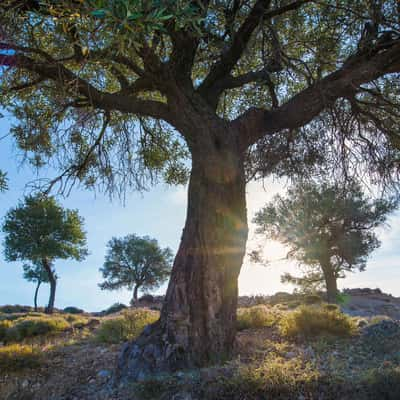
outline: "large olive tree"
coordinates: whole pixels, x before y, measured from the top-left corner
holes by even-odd
[[[235,313],[237,301],[237,283],[248,234],[245,197],[246,178],[262,177],[275,172],[280,176],[315,172],[322,165],[338,174],[367,167],[373,177],[388,183],[398,169],[399,76],[400,68],[399,7],[397,0],[180,0],[40,1],[6,0],[1,3],[1,103],[18,119],[11,130],[19,146],[37,167],[52,160],[62,171],[49,185],[66,191],[74,182],[111,191],[122,190],[129,186],[143,190],[148,178],[152,181],[163,178],[170,183],[183,182],[186,176],[187,156],[191,158],[187,219],[173,269],[160,319],[135,342],[125,347],[118,364],[121,378],[137,378],[146,373],[201,365],[224,358],[231,352],[235,334]]]

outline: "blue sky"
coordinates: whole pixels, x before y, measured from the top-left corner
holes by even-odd
[[[84,217],[90,254],[83,262],[67,261],[56,261],[56,267],[59,278],[56,299],[56,306],[61,308],[72,305],[92,311],[101,310],[118,301],[128,303],[132,294],[126,290],[110,292],[100,290],[97,285],[101,280],[99,269],[103,263],[107,241],[114,236],[121,236],[132,233],[151,236],[157,239],[162,246],[168,246],[176,252],[184,223],[186,208],[186,189],[182,187],[171,187],[160,185],[147,192],[127,194],[125,205],[115,199],[112,203],[107,196],[77,189],[73,190],[68,198],[59,199],[65,207],[78,209],[80,214]],[[399,297],[400,267],[399,263],[400,247],[400,213],[389,218],[390,228],[379,229],[378,234],[383,244],[371,257],[365,272],[353,274],[339,283],[339,287],[378,287]],[[290,286],[280,284],[280,275],[285,271],[295,272],[295,264],[281,260],[285,254],[285,249],[277,243],[267,242],[266,251],[272,261],[269,267],[250,265],[246,259],[239,280],[240,294],[271,294],[279,290],[291,291]],[[36,178],[30,167],[21,165],[21,159],[11,139],[6,137],[0,141],[0,169],[7,171],[10,182],[10,188],[6,193],[0,194],[0,218],[28,192],[26,184]],[[3,252],[1,247],[0,268],[0,304],[32,304],[34,285],[23,280],[22,275],[22,262],[8,263],[4,261]],[[248,186],[248,213],[250,221],[256,211],[276,193],[284,191],[282,183],[267,181],[264,185],[252,182]],[[40,305],[45,305],[48,295],[48,286],[44,285],[40,290],[39,301]],[[0,122],[0,138],[8,132],[9,122],[3,118]],[[251,226],[248,248],[252,247],[255,241],[253,229]],[[157,291],[163,293],[166,286]],[[0,232],[0,242],[4,240]]]

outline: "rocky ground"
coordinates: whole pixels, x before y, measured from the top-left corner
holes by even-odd
[[[72,339],[68,338],[48,349],[42,348],[46,355],[40,367],[33,370],[24,370],[17,373],[0,373],[0,399],[15,400],[179,400],[248,400],[275,399],[312,400],[361,400],[400,400],[400,299],[382,293],[378,290],[364,289],[353,289],[346,292],[344,311],[354,316],[359,316],[359,333],[352,338],[340,338],[322,337],[311,339],[290,340],[283,338],[274,326],[258,329],[248,329],[238,333],[235,358],[225,365],[177,374],[160,380],[118,389],[111,385],[113,370],[121,345],[107,345],[95,343],[87,333]],[[249,306],[265,302],[276,303],[277,298],[241,298],[241,305]],[[157,309],[162,299],[147,299],[146,305]],[[295,300],[291,297],[284,300],[289,303]],[[279,294],[281,300],[287,294]],[[375,318],[375,324],[369,323]]]

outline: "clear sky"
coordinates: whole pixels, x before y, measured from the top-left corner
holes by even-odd
[[[62,308],[71,305],[78,306],[90,311],[97,311],[103,309],[116,302],[128,303],[132,295],[128,290],[112,291],[101,291],[97,286],[101,279],[99,271],[104,259],[106,244],[111,237],[134,233],[138,235],[148,235],[157,239],[162,246],[168,246],[176,252],[184,223],[186,208],[186,189],[182,187],[171,187],[160,185],[143,194],[133,193],[127,195],[124,207],[117,199],[112,202],[105,196],[91,192],[75,189],[67,199],[60,199],[64,207],[79,209],[80,216],[84,216],[90,254],[83,262],[67,261],[56,261],[56,268],[59,278],[56,299],[56,307]],[[371,257],[365,272],[352,274],[340,282],[339,287],[376,287],[400,297],[400,213],[389,218],[390,228],[379,229],[378,233],[383,245]],[[266,246],[266,252],[272,261],[268,267],[250,265],[246,259],[239,280],[240,294],[271,294],[280,290],[291,291],[291,286],[280,284],[280,275],[286,271],[295,272],[295,265],[289,262],[280,260],[285,256],[285,249],[277,243],[269,242]],[[0,218],[28,192],[26,184],[36,178],[29,167],[21,166],[21,158],[15,150],[15,146],[9,138],[0,140],[0,169],[7,171],[10,182],[10,189],[5,193],[0,194]],[[0,304],[32,304],[34,285],[23,280],[22,275],[22,262],[8,263],[4,261],[3,251],[1,247],[0,270]],[[256,211],[268,201],[275,193],[284,191],[283,185],[278,182],[267,181],[263,184],[251,182],[248,186],[248,215],[250,220]],[[48,286],[44,285],[40,290],[39,301],[40,305],[44,305],[48,297]],[[7,134],[9,123],[6,119],[0,119],[0,138]],[[254,246],[254,233],[251,226],[248,248]],[[166,290],[164,285],[157,293],[162,293]],[[0,232],[0,242],[4,241]]]

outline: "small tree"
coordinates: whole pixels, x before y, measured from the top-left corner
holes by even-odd
[[[277,195],[274,199],[257,213],[253,221],[258,225],[257,233],[265,235],[270,239],[278,241],[290,248],[287,257],[297,260],[301,267],[307,267],[305,277],[294,277],[289,274],[285,274],[282,280],[300,285],[305,290],[322,284],[326,286],[328,301],[335,302],[337,294],[337,279],[345,277],[345,271],[365,270],[367,258],[372,251],[381,245],[372,229],[385,222],[387,214],[395,208],[396,202],[381,199],[372,201],[367,199],[358,183],[353,182],[346,185],[334,184],[323,184],[319,186],[313,183],[299,184],[289,189],[286,198]]]
[[[34,294],[34,309],[36,312],[38,308],[37,305],[37,300],[39,288],[42,283],[49,283],[49,278],[47,272],[45,271],[40,263],[32,264],[24,264],[23,266],[24,272],[23,276],[27,281],[36,283],[36,286]],[[56,280],[58,278],[55,276]]]
[[[132,234],[121,238],[112,238],[108,244],[108,251],[106,256],[104,265],[100,270],[105,281],[99,285],[101,289],[113,290],[125,287],[133,291],[133,300],[136,301],[139,289],[149,290],[160,286],[169,276],[171,271],[173,256],[172,251],[168,248],[163,249],[158,245],[158,241],[147,236],[141,237]]]
[[[53,197],[35,196],[28,196],[16,207],[12,209],[7,213],[3,227],[5,235],[5,257],[7,261],[29,261],[36,265],[40,265],[47,275],[50,286],[50,295],[46,313],[53,313],[57,279],[54,268],[54,259],[70,259],[81,260],[87,255],[86,236],[83,230],[83,220],[79,215],[77,210],[63,209]]]

